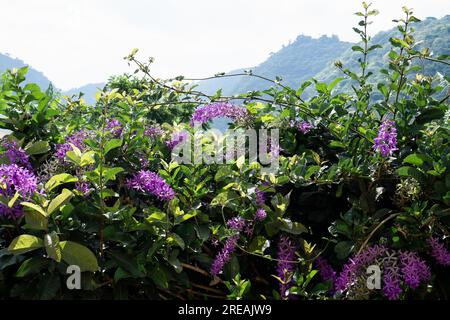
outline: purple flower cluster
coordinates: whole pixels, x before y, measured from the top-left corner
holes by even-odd
[[[16,192],[20,193],[24,197],[28,197],[32,195],[36,190],[37,186],[37,178],[32,172],[25,168],[20,167],[14,163],[9,165],[0,165],[0,184],[5,185],[0,190],[1,193],[6,196],[13,196]]]
[[[267,213],[266,213],[265,209],[261,208],[258,208],[255,214],[255,219],[261,221],[262,221],[267,217]]]
[[[213,262],[210,269],[210,273],[214,276],[218,275],[222,270],[226,263],[230,262],[231,256],[235,249],[240,236],[240,232],[247,226],[246,220],[241,217],[235,217],[228,220],[226,224],[230,228],[236,232],[235,234],[228,238],[222,250],[218,253]]]
[[[88,196],[91,190],[90,189],[90,184],[87,182],[83,181],[79,181],[75,183],[75,188],[86,197]]]
[[[66,143],[62,144],[58,144],[56,147],[56,156],[60,161],[64,161],[67,152],[73,150],[71,144],[73,145],[82,151],[85,147],[84,141],[87,137],[88,135],[86,131],[82,130],[81,130],[66,138]]]
[[[352,286],[356,284],[360,277],[365,275],[367,266],[374,264],[378,264],[383,270],[383,293],[388,299],[393,300],[398,299],[402,291],[402,284],[406,285],[415,290],[420,284],[429,280],[431,276],[431,270],[421,258],[414,252],[389,250],[382,246],[375,245],[353,256],[344,267],[343,270],[337,278],[335,284],[335,290],[338,292],[344,292],[351,289]]]
[[[116,136],[114,137],[119,137],[121,136],[123,131],[123,127],[121,123],[116,119],[110,119],[106,124],[106,129],[110,131],[112,135]]]
[[[265,201],[265,193],[258,188],[255,189],[256,204],[259,206],[260,206],[264,205]]]
[[[176,131],[178,132],[174,132],[171,137],[170,140],[165,142],[166,146],[171,150],[172,150],[179,144],[185,141],[188,137],[188,132],[184,131]]]
[[[292,285],[293,281],[292,277],[295,269],[295,265],[293,262],[295,259],[295,247],[291,239],[287,235],[282,235],[279,240],[278,245],[278,249],[277,258],[278,262],[277,267],[277,275],[282,281],[279,286],[280,290],[280,294],[283,299],[288,297],[289,293],[287,292]]]
[[[141,170],[130,179],[127,180],[127,187],[135,189],[143,192],[147,192],[154,195],[163,201],[168,201],[174,198],[175,193],[171,186],[165,182],[165,180],[155,173],[147,170]]]
[[[246,225],[246,221],[244,218],[240,217],[236,217],[229,219],[227,222],[227,226],[235,231],[240,232],[244,229]]]
[[[18,192],[22,197],[29,198],[36,191],[37,185],[37,178],[32,172],[25,168],[20,167],[16,164],[12,164],[8,165],[0,165],[0,194],[6,197],[12,197]],[[11,218],[19,218],[23,214],[20,206],[15,205],[11,208],[4,204],[0,204],[0,216]]]
[[[233,120],[234,121],[242,122],[248,120],[250,116],[248,110],[244,107],[234,105],[230,103],[224,102],[217,102],[197,108],[192,117],[190,123],[191,127],[198,123],[202,124],[207,122],[215,118],[221,117],[225,117]]]
[[[375,151],[380,152],[383,158],[393,154],[393,152],[398,150],[397,147],[397,132],[395,126],[395,122],[388,120],[384,120],[380,126],[379,130],[378,135],[374,140],[374,145],[373,147]]]
[[[431,251],[430,253],[432,257],[436,260],[437,264],[444,266],[450,266],[450,251],[447,250],[442,243],[440,243],[438,239],[433,237],[432,237],[427,240],[427,242],[430,247]]]
[[[218,253],[213,262],[211,266],[210,271],[211,275],[215,276],[219,274],[222,270],[225,265],[226,264],[230,261],[232,253],[233,253],[236,247],[237,243],[239,239],[239,233],[232,236],[227,239],[224,246],[220,252]]]
[[[431,277],[431,270],[419,256],[414,252],[402,251],[399,255],[400,268],[400,272],[404,282],[413,289],[415,289],[419,286],[421,282],[427,282]]]
[[[304,134],[306,134],[311,130],[315,127],[313,125],[306,121],[302,121],[298,122],[294,121],[291,121],[290,125],[295,128],[299,131]]]
[[[144,131],[144,136],[151,137],[155,137],[163,135],[164,131],[161,129],[157,127],[146,127],[146,129]]]
[[[316,268],[317,268],[319,272],[318,272],[320,277],[322,281],[331,281],[333,287],[336,280],[336,273],[332,267],[328,262],[327,260],[321,257],[318,257],[315,261]]]
[[[14,164],[21,166],[30,170],[32,170],[32,168],[29,157],[23,149],[19,146],[18,145],[16,141],[6,141],[2,143],[2,147],[6,148],[6,152],[1,155],[2,158],[7,158],[9,162],[9,163]]]

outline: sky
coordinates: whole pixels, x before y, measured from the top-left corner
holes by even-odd
[[[301,34],[316,37],[335,34],[344,41],[354,41],[358,39],[352,28],[357,24],[358,18],[352,14],[360,10],[361,1],[357,0],[156,0],[0,0],[0,28],[1,32],[0,51],[21,59],[43,73],[59,88],[65,90],[91,83],[105,82],[111,75],[134,71],[123,59],[134,47],[139,49],[138,57],[144,61],[151,57],[156,58],[151,72],[156,76],[164,78],[182,75],[189,77],[200,77],[244,67],[252,67],[264,61],[271,52],[275,52]],[[372,0],[373,7],[380,11],[369,31],[374,33],[394,27],[392,20],[402,16],[402,5],[414,8],[416,17],[423,18],[431,16],[439,18],[450,13],[450,0]]]

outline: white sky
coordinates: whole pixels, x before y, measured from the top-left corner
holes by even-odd
[[[135,47],[140,49],[139,55],[143,60],[153,55],[156,59],[153,71],[158,77],[169,77],[178,75],[193,76],[205,76],[242,67],[251,67],[264,61],[270,52],[274,52],[301,34],[315,36],[337,34],[342,40],[357,41],[357,36],[351,29],[357,22],[357,17],[352,14],[359,10],[361,1],[355,0],[171,0],[0,0],[0,28],[1,32],[0,51],[22,59],[45,74],[58,87],[64,89],[81,86],[88,83],[103,82],[111,75],[133,70],[121,59]],[[392,20],[402,16],[402,5],[414,8],[418,18],[433,16],[439,18],[450,13],[450,0],[372,0],[373,6],[381,11],[372,27],[373,32],[389,29],[394,26]]]

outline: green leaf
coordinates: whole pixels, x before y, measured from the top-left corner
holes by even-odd
[[[20,195],[17,191],[15,194],[8,203],[8,207],[11,208],[13,207],[16,201]]]
[[[340,259],[345,259],[350,254],[354,244],[350,241],[341,241],[343,242],[339,242],[335,247],[334,250],[339,260]]]
[[[25,223],[24,228],[28,229],[39,230],[47,230],[48,226],[48,220],[46,216],[44,216],[40,213],[34,210],[26,210],[24,215],[26,224]]]
[[[289,219],[279,219],[280,223],[280,229],[283,231],[293,234],[297,235],[303,233],[308,233],[308,229],[302,224],[299,222],[292,221]]]
[[[75,177],[70,174],[64,173],[53,176],[53,177],[48,180],[49,181],[45,184],[45,188],[48,192],[52,190],[60,185],[68,183],[77,182],[78,178]]]
[[[70,241],[62,241],[60,243],[62,260],[64,260],[67,264],[71,265],[75,265],[79,266],[81,271],[89,271],[94,272],[99,269],[97,259],[90,249],[80,244]]]
[[[421,154],[409,154],[403,161],[403,163],[407,163],[412,164],[416,166],[422,166],[425,162],[432,161],[430,158],[425,155]]]
[[[171,242],[175,242],[183,251],[185,248],[185,243],[183,239],[177,234],[175,233],[173,233],[169,236],[168,241]]]
[[[27,202],[21,202],[21,205],[31,209],[36,212],[40,214],[44,217],[47,217],[47,214],[44,209],[40,206],[33,203]]]
[[[59,238],[57,234],[54,231],[49,234],[44,235],[44,244],[46,251],[47,255],[52,259],[58,262],[62,261],[61,260],[61,249],[59,245]]]
[[[37,141],[25,149],[26,153],[29,155],[43,154],[51,150],[49,143],[46,141]]]
[[[122,140],[120,139],[112,139],[107,142],[104,148],[104,153],[105,155],[110,151],[121,146],[122,144]]]
[[[103,174],[105,181],[106,182],[111,180],[115,180],[117,174],[124,171],[124,169],[120,167],[115,167],[113,168],[104,168]]]
[[[63,205],[69,201],[74,195],[71,191],[67,189],[63,189],[62,193],[52,200],[49,205],[47,211],[48,215],[51,215],[54,211],[58,209]]]
[[[26,276],[40,273],[40,270],[44,268],[48,262],[49,261],[42,257],[33,257],[24,261],[16,272],[15,277],[21,278],[26,277]]]
[[[88,165],[94,164],[95,162],[95,152],[93,151],[88,151],[81,156],[80,163],[79,165],[82,167]]]
[[[12,241],[8,248],[8,252],[15,254],[20,254],[35,250],[35,249],[42,248],[44,245],[42,239],[32,235],[25,234],[17,237]]]

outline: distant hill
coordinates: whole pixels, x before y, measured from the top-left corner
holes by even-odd
[[[283,83],[297,89],[301,83],[313,77],[321,81],[330,82],[335,78],[342,75],[334,65],[335,60],[340,60],[346,68],[358,70],[358,60],[360,53],[350,50],[354,43],[340,41],[337,36],[328,37],[324,36],[317,39],[301,35],[292,43],[284,47],[279,51],[271,55],[266,61],[251,69],[254,74],[262,75],[273,79],[277,76],[281,77]],[[421,22],[414,24],[416,41],[421,42],[418,46],[419,48],[428,47],[437,55],[450,54],[450,16],[448,15],[440,19],[428,18]],[[271,84],[261,80],[244,76],[242,77],[222,78],[198,82],[198,89],[213,95],[220,87],[225,95],[244,93],[248,91],[268,88]],[[399,37],[397,27],[387,31],[380,32],[372,38],[372,44],[381,44],[384,48],[373,51],[369,57],[369,71],[387,67],[388,53],[391,48],[388,38]],[[445,75],[450,76],[450,67],[435,63],[417,61],[425,66],[424,74],[435,75],[437,71]],[[335,88],[346,91],[351,90],[350,82],[346,80],[342,82]],[[226,74],[242,73],[245,69],[237,69]],[[376,71],[370,81],[374,82],[378,80],[375,75],[382,76]]]
[[[50,85],[51,81],[41,72],[31,67],[30,67],[27,74],[26,83],[37,83],[44,91]],[[23,61],[19,59],[10,57],[9,55],[0,53],[0,74],[6,71],[6,69],[20,68],[28,65]]]
[[[299,87],[301,83],[314,76],[326,66],[342,54],[347,48],[351,47],[352,43],[340,41],[337,36],[333,36],[329,37],[325,36],[315,39],[309,36],[299,35],[295,41],[273,54],[264,62],[253,68],[249,68],[255,74],[271,78],[278,76],[282,77],[283,83],[293,87]],[[258,90],[267,88],[270,83],[260,79],[243,76],[226,78],[201,81],[198,88],[210,94],[214,93],[217,89],[222,88],[225,95],[240,93],[244,93],[251,90]],[[242,73],[245,69],[240,69],[229,72],[228,74]]]
[[[417,48],[430,48],[435,55],[450,55],[450,14],[440,19],[428,18],[412,26],[415,28],[414,37],[418,44]],[[375,50],[370,53],[368,59],[369,64],[368,71],[376,71],[382,68],[387,68],[388,62],[388,54],[391,49],[389,38],[394,37],[401,37],[396,27],[388,31],[380,32],[373,37],[371,43],[373,45],[378,44],[383,46],[382,48]],[[433,76],[437,72],[450,77],[450,67],[442,64],[425,61],[416,60],[416,63],[424,66],[422,73]],[[353,70],[358,70],[358,64],[357,60],[362,53],[354,52],[349,48],[337,59],[343,63],[344,67]],[[343,74],[335,67],[333,63],[330,63],[314,77],[321,81],[330,82],[338,76]],[[351,88],[351,84],[349,80],[344,80],[335,88],[348,92]],[[382,75],[378,72],[374,72],[374,74],[369,81],[375,83],[381,80]]]

